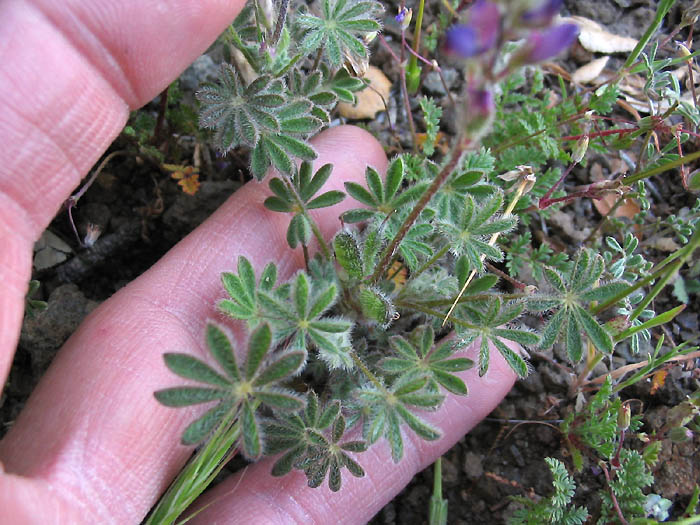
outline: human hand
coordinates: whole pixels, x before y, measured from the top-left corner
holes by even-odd
[[[261,204],[267,192],[263,185],[250,184],[241,189],[205,223],[176,246],[159,263],[95,310],[64,346],[0,447],[0,519],[0,523],[139,523],[189,457],[192,449],[179,445],[179,436],[196,410],[171,410],[156,403],[152,391],[173,385],[174,376],[162,364],[163,351],[204,352],[203,332],[206,319],[216,315],[212,305],[220,295],[219,273],[231,269],[240,254],[259,266],[276,259],[283,279],[303,265],[302,257],[290,258],[284,238],[287,218],[266,212]],[[130,108],[140,107],[158,93],[222,31],[242,6],[244,0],[172,0],[145,5],[136,1],[72,0],[68,2],[9,0],[0,4],[0,116],[0,142],[3,146],[0,182],[0,379],[5,381],[18,339],[34,243],[55,213],[125,124]],[[488,375],[481,379],[473,369],[465,373],[471,392],[467,398],[448,397],[440,411],[424,417],[443,430],[443,439],[431,442],[407,439],[404,459],[397,469],[392,463],[389,448],[383,441],[362,456],[366,478],[347,478],[340,493],[334,495],[325,487],[309,490],[302,472],[275,479],[264,460],[248,468],[242,484],[237,476],[223,482],[202,499],[213,503],[195,522],[322,523],[334,518],[347,523],[364,523],[398,492],[406,483],[492,410],[513,384],[513,375],[498,353],[493,353]],[[360,129],[345,127],[324,132],[313,142],[319,153],[318,165],[333,161],[335,168],[329,187],[340,188],[345,180],[362,181],[366,164],[385,169],[386,159],[380,145]],[[344,209],[341,205],[315,214],[329,238],[338,227],[337,216]]]

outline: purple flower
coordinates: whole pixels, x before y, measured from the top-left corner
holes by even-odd
[[[575,24],[563,24],[549,29],[542,32],[532,32],[522,51],[518,53],[518,62],[531,64],[543,61],[558,55],[562,51],[572,45],[579,33],[579,27]]]
[[[446,34],[445,49],[448,53],[457,55],[463,58],[468,58],[476,55],[481,52],[478,44],[477,33],[471,26],[465,25],[457,25],[450,28]]]
[[[521,21],[524,26],[541,28],[549,26],[554,18],[560,10],[564,0],[544,0],[540,6],[526,11],[521,16]]]
[[[501,19],[501,15],[497,5],[486,0],[478,0],[469,11],[469,22],[471,26],[477,28],[479,44],[484,52],[494,46],[497,40],[500,31]]]
[[[478,0],[469,11],[469,24],[462,24],[454,26],[447,31],[445,47],[446,51],[464,58],[469,58],[481,54],[490,49],[496,44],[500,30],[500,12],[497,5],[486,0]]]
[[[490,90],[484,89],[475,89],[469,91],[470,101],[470,110],[472,111],[481,117],[490,117],[495,111],[495,104],[493,94]]]

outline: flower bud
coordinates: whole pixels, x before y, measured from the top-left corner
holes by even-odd
[[[542,32],[533,32],[520,50],[516,53],[511,61],[510,67],[519,66],[525,64],[534,64],[552,58],[573,44],[579,33],[579,27],[575,24],[563,24],[554,27]]]
[[[469,58],[486,52],[496,44],[499,35],[501,18],[498,6],[491,2],[484,0],[478,0],[469,11],[469,23],[456,25],[449,29],[446,34],[445,51],[463,58]]]
[[[688,429],[684,427],[673,427],[669,432],[668,436],[672,442],[677,443],[681,443],[689,441],[693,438],[693,432]]]
[[[495,112],[495,104],[492,91],[485,89],[469,89],[465,101],[466,103],[465,108],[466,122],[465,129],[473,141],[479,138],[487,131],[492,122]]]
[[[537,7],[523,12],[520,19],[522,25],[531,28],[542,28],[550,26],[554,18],[559,12],[563,3],[563,0],[545,0]]]
[[[617,424],[619,430],[624,431],[628,429],[631,421],[631,410],[628,404],[623,404],[618,411]]]
[[[410,24],[412,17],[412,9],[403,7],[395,17],[395,19],[401,26],[402,30],[407,30]]]
[[[580,163],[584,157],[587,151],[589,143],[589,135],[584,135],[577,141],[576,145],[573,150],[572,155],[572,159],[575,164]]]

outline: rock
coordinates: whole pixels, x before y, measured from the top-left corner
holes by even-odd
[[[229,197],[240,184],[233,181],[202,181],[199,190],[195,195],[179,194],[175,201],[163,215],[163,220],[166,226],[177,229],[181,228],[185,231],[190,231],[200,224]]]
[[[569,379],[567,373],[560,369],[549,367],[541,367],[540,372],[543,383],[547,389],[552,389],[557,391],[562,390],[567,391],[569,384]]]
[[[475,480],[480,478],[483,474],[484,470],[481,456],[471,451],[466,453],[464,458],[463,469],[465,473],[470,480]]]
[[[424,88],[433,95],[445,96],[447,94],[437,71],[430,71],[425,77],[423,83]],[[459,80],[459,74],[455,68],[444,68],[442,71],[443,77],[449,90],[456,86]]]
[[[390,93],[392,85],[391,82],[381,70],[374,66],[371,66],[365,75],[364,79],[369,81],[371,86],[355,94],[357,100],[355,105],[344,102],[338,103],[338,111],[341,116],[353,120],[359,120],[363,119],[374,118],[377,113],[386,109],[389,102]]]
[[[454,486],[458,484],[459,480],[459,472],[458,467],[446,456],[442,456],[442,474],[443,484],[446,486]]]
[[[58,287],[49,295],[47,308],[33,316],[26,316],[21,332],[19,346],[21,350],[29,353],[33,368],[38,371],[43,371],[48,365],[57,351],[75,330],[87,314],[96,307],[98,303],[87,299],[75,284],[67,284]]]
[[[197,90],[200,84],[206,81],[215,81],[218,76],[218,67],[209,55],[202,55],[195,60],[185,71],[180,78],[180,87],[185,91],[189,91],[193,92]]]

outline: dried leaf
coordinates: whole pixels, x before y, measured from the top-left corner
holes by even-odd
[[[604,53],[629,52],[633,50],[637,44],[637,40],[632,38],[616,35],[609,32],[600,25],[592,20],[579,16],[574,16],[562,19],[563,22],[576,23],[580,29],[578,40],[587,51]]]
[[[601,73],[605,67],[609,59],[609,56],[605,56],[594,60],[576,70],[571,77],[573,81],[578,84],[591,83],[597,79],[598,79]]]
[[[356,94],[357,103],[354,105],[342,102],[338,105],[338,109],[341,116],[352,120],[372,118],[379,112],[385,110],[385,103],[388,99],[392,85],[390,80],[386,77],[382,71],[375,66],[371,66],[368,70],[364,78],[370,82],[369,87]]]
[[[650,244],[654,249],[664,252],[673,253],[681,248],[672,237],[660,237],[653,240]]]
[[[171,176],[173,179],[178,180],[178,184],[184,192],[190,195],[195,195],[201,185],[198,179],[199,175],[195,167],[191,166],[181,166],[168,164],[164,164],[163,166],[166,170],[172,171]]]
[[[34,249],[35,254],[33,264],[35,269],[42,270],[52,267],[66,260],[73,251],[70,246],[57,236],[49,231],[47,229],[35,244]]]
[[[667,374],[667,370],[659,370],[652,376],[652,384],[650,392],[650,395],[654,395],[658,390],[660,388],[664,386],[665,381]]]

